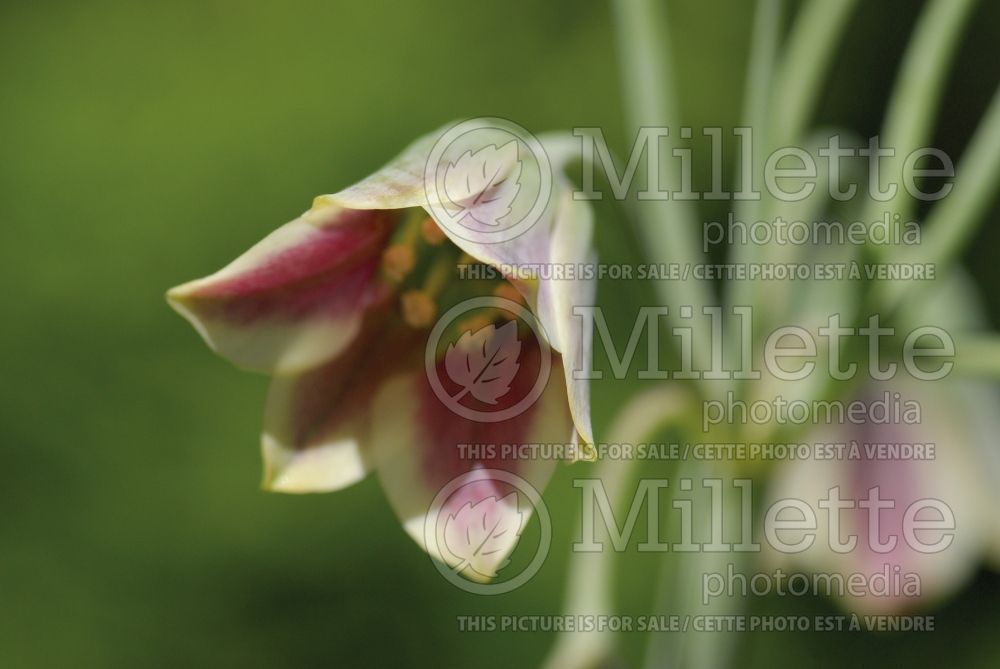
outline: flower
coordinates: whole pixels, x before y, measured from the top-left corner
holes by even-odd
[[[845,608],[863,614],[882,614],[913,610],[946,599],[971,579],[984,557],[996,564],[1000,556],[1000,525],[995,520],[1000,461],[993,446],[999,427],[997,420],[998,393],[988,382],[949,377],[933,381],[905,378],[882,382],[868,381],[853,398],[867,406],[884,406],[862,423],[824,424],[803,441],[818,444],[844,444],[847,448],[829,459],[810,458],[783,463],[775,472],[771,492],[772,499],[817,500],[817,492],[828,501],[838,498],[851,507],[816,509],[816,541],[802,552],[770,556],[782,564],[799,565],[816,572],[835,575],[849,584],[842,592],[833,591]],[[947,324],[952,333],[971,332],[982,328],[975,301],[957,276],[951,277],[909,317],[916,322]]]
[[[570,156],[569,137],[542,137],[543,160],[509,141],[497,152],[498,131],[485,128],[483,133],[465,133],[452,162],[447,156],[431,167],[444,169],[449,201],[429,197],[425,179],[428,162],[447,129],[422,137],[376,173],[339,193],[317,197],[309,211],[281,227],[215,274],[175,287],[166,294],[170,305],[191,322],[211,348],[240,367],[273,375],[266,403],[262,441],[265,489],[295,493],[330,491],[344,488],[376,470],[390,502],[409,534],[434,556],[450,563],[464,562],[467,576],[481,580],[493,576],[515,545],[519,531],[509,532],[490,550],[463,561],[425,541],[424,528],[434,495],[455,478],[484,469],[512,472],[540,490],[551,475],[554,463],[462,447],[495,444],[592,442],[587,382],[573,379],[571,372],[590,351],[591,335],[574,321],[572,305],[593,303],[595,288],[593,281],[517,278],[488,269],[540,263],[580,263],[591,259],[592,215],[587,204],[573,200],[562,169]],[[439,508],[452,534],[486,518],[460,511],[467,506],[480,509],[495,523],[531,512],[503,481],[479,477]],[[488,236],[502,217],[524,212],[514,196],[534,193],[542,204],[521,235],[493,245]],[[430,329],[443,313],[476,297],[490,298],[443,329],[446,334],[424,359]],[[463,365],[470,375],[457,393],[468,413],[449,405],[453,387],[443,399],[434,391],[432,372],[447,380]],[[503,420],[478,420],[476,412],[507,411]],[[541,393],[522,411],[513,409],[537,387]],[[464,214],[468,229],[454,225],[453,212]],[[475,268],[472,278],[462,279],[458,267]],[[550,155],[556,174],[545,174]],[[538,185],[552,184],[551,195]],[[514,314],[496,306],[512,305]]]

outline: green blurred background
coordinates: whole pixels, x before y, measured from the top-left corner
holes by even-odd
[[[167,287],[214,270],[324,193],[337,190],[373,170],[413,138],[451,119],[479,115],[506,116],[534,130],[600,125],[619,148],[625,147],[611,14],[604,2],[310,1],[4,2],[0,6],[0,217],[6,237],[0,255],[6,298],[0,341],[3,402],[0,426],[0,667],[369,666],[491,667],[536,666],[553,639],[547,634],[460,634],[457,615],[558,612],[576,502],[565,467],[547,492],[556,531],[553,553],[533,582],[512,594],[489,598],[471,596],[447,584],[399,528],[374,479],[335,495],[290,497],[260,492],[257,438],[266,379],[238,372],[213,355],[162,300]],[[983,572],[971,588],[940,612],[935,635],[775,635],[741,638],[740,655],[745,666],[842,666],[846,662],[997,667],[1000,578]],[[752,2],[677,0],[671,6],[684,124],[733,126],[737,121]],[[818,121],[876,134],[894,69],[921,1],[861,2],[827,89]],[[935,145],[959,156],[999,79],[1000,5],[981,2],[951,75]],[[969,259],[996,321],[999,313],[996,207]],[[621,607],[624,613],[646,614],[655,564],[646,558],[629,566]],[[759,611],[801,613],[834,611],[829,601],[755,601]],[[605,258],[628,257],[621,227],[612,222],[600,232]],[[597,428],[608,419],[621,389],[598,389]],[[639,662],[644,638],[625,635],[621,653],[628,664]],[[642,297],[615,295],[619,308]]]

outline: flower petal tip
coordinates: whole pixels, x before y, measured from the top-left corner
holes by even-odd
[[[354,440],[346,439],[297,451],[286,448],[267,432],[262,437],[262,450],[264,461],[262,488],[267,491],[296,494],[330,492],[342,489],[364,478],[367,472],[358,444]]]

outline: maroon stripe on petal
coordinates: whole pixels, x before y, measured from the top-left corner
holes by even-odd
[[[395,219],[393,212],[345,210],[332,223],[317,228],[294,246],[274,253],[259,265],[239,274],[205,286],[197,291],[196,297],[203,301],[215,302],[226,318],[246,325],[261,318],[279,315],[291,320],[320,311],[330,314],[338,314],[357,309],[379,266],[381,254]]]
[[[289,410],[290,430],[288,447],[298,450],[309,448],[343,425],[353,421],[361,427],[368,421],[369,408],[382,384],[393,375],[417,367],[422,349],[420,333],[405,326],[392,311],[393,303],[379,305],[367,313],[360,333],[348,348],[330,362],[301,376],[296,382]]]
[[[458,414],[435,393],[425,374],[418,379],[418,443],[426,445],[421,455],[421,465],[426,481],[434,485],[440,485],[476,467],[501,469],[514,472],[528,464],[526,460],[504,458],[500,448],[501,444],[523,444],[530,438],[533,426],[538,417],[538,400],[532,403],[522,412],[505,420],[494,422],[477,421]],[[462,406],[478,411],[499,412],[513,407],[530,394],[538,377],[543,353],[542,346],[534,336],[524,337],[518,362],[519,368],[512,381],[509,391],[497,399],[496,404],[488,405],[467,394],[460,400]],[[462,394],[462,388],[449,380],[444,360],[438,360],[436,367],[437,378],[451,398]],[[493,456],[475,460],[463,457],[463,450],[459,445],[495,445]],[[547,383],[563,383],[554,366]]]

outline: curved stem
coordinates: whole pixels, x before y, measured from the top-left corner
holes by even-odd
[[[767,136],[769,129],[768,119],[772,109],[771,95],[779,43],[782,8],[782,0],[758,0],[755,10],[754,21],[746,78],[741,123],[752,132],[750,160],[742,159],[742,179],[750,180],[758,191],[763,177],[764,154],[770,143]],[[755,284],[749,281],[734,281],[727,284],[727,302],[729,307],[749,305],[753,303]],[[751,243],[730,246],[731,262],[740,265],[748,265],[759,261],[761,248]],[[736,218],[748,225],[752,225],[761,215],[762,200],[741,200],[734,203]],[[727,350],[733,356],[739,348],[739,330],[734,327],[728,329]],[[742,190],[750,190],[741,183]]]
[[[672,615],[689,621],[696,616],[732,616],[741,614],[745,608],[745,599],[737,596],[714,598],[708,603],[704,602],[703,579],[709,573],[725,573],[730,565],[736,572],[748,554],[737,551],[717,552],[702,550],[694,553],[666,552],[662,556],[659,593],[655,614]],[[736,633],[727,631],[709,632],[689,628],[678,635],[652,635],[644,664],[647,669],[674,667],[688,669],[715,669],[732,666],[737,642]],[[710,464],[703,461],[684,462],[677,479],[703,480],[718,475],[718,470],[713,470]],[[735,495],[723,495],[721,515],[722,523],[726,525],[739,518],[743,511]],[[696,505],[692,517],[693,526],[703,528],[712,524],[711,513],[704,505]]]
[[[1000,179],[1000,89],[999,87],[979,128],[970,141],[969,148],[961,163],[961,176],[956,182],[953,192],[933,209],[925,224],[927,231],[923,246],[931,256],[930,261],[942,264],[950,262],[969,239],[986,208],[997,194],[997,183]]]
[[[754,158],[761,171],[771,151],[780,148],[803,145],[811,119],[819,102],[821,88],[857,0],[808,0],[796,16],[786,43],[781,52],[770,84],[766,118],[754,130],[764,135]],[[778,307],[783,301],[765,293],[770,290],[768,284],[760,280],[747,280],[734,287],[733,304],[756,306],[758,313],[758,326],[767,328],[766,321],[772,320]],[[774,263],[794,260],[781,257],[788,251],[774,245],[764,246],[749,244],[738,259],[739,263]],[[761,199],[755,209],[755,218],[770,221],[783,212],[777,211],[780,204],[762,186]],[[758,5],[758,12],[765,11],[766,5]]]
[[[795,144],[801,138],[818,103],[820,86],[832,60],[833,54],[857,0],[809,0],[796,18],[775,79],[772,120],[773,136],[772,146],[777,147]]]
[[[674,191],[679,182],[677,161],[669,159],[679,127],[675,86],[670,59],[664,2],[656,0],[615,0],[614,5],[627,120],[627,125],[633,133],[646,126],[674,126],[673,131],[660,145],[660,174],[666,183],[662,185]],[[703,261],[697,235],[698,229],[696,213],[690,202],[670,199],[641,201],[636,208],[640,231],[652,261],[691,265]],[[697,314],[710,301],[710,291],[705,283],[691,279],[684,281],[659,281],[656,287],[663,304],[691,305]]]
[[[888,262],[933,265],[937,276],[944,277],[958,255],[971,238],[986,209],[997,194],[997,185],[1000,180],[1000,89],[997,90],[982,122],[970,141],[969,145],[959,164],[959,173],[951,193],[932,208],[924,225],[924,236],[919,247],[912,249],[894,249],[895,257],[889,257]],[[902,302],[904,297],[918,288],[917,282],[899,282],[881,284],[879,297],[884,305],[891,309]]]
[[[895,149],[895,155],[888,157],[883,164],[885,172],[894,181],[903,176],[903,168],[908,154],[928,143],[938,108],[946,72],[958,45],[958,38],[976,0],[933,0],[923,11],[904,55],[898,76],[891,95],[882,131],[882,147]],[[866,222],[878,221],[887,211],[890,217],[898,213],[905,219],[911,215],[914,202],[898,183],[896,193],[890,200],[883,202],[872,199]],[[873,247],[879,255],[885,255],[888,248]]]
[[[676,387],[659,385],[636,394],[619,412],[608,431],[609,440],[614,443],[636,444],[650,441],[658,432],[669,424],[684,421],[688,415],[688,398]],[[598,553],[574,552],[570,559],[563,612],[567,615],[587,615],[610,614],[614,610],[613,591],[615,552],[607,550]],[[601,666],[610,658],[614,644],[614,634],[608,631],[595,632],[560,633],[543,666],[547,669],[585,669]],[[618,510],[627,500],[628,484],[634,477],[637,460],[606,460],[598,463],[596,475],[603,483],[613,509]],[[595,529],[595,537],[608,532]]]
[[[985,377],[1000,379],[1000,336],[994,335],[972,335],[961,338],[956,344],[955,373],[959,375]]]
[[[772,86],[780,36],[782,9],[782,0],[758,0],[755,11],[746,78],[744,87],[741,123],[753,132],[751,148],[751,172],[742,174],[742,179],[752,179],[755,187],[759,187],[762,174],[762,153],[769,144],[767,136]],[[736,217],[749,224],[755,220],[760,200],[741,200],[736,203]]]

